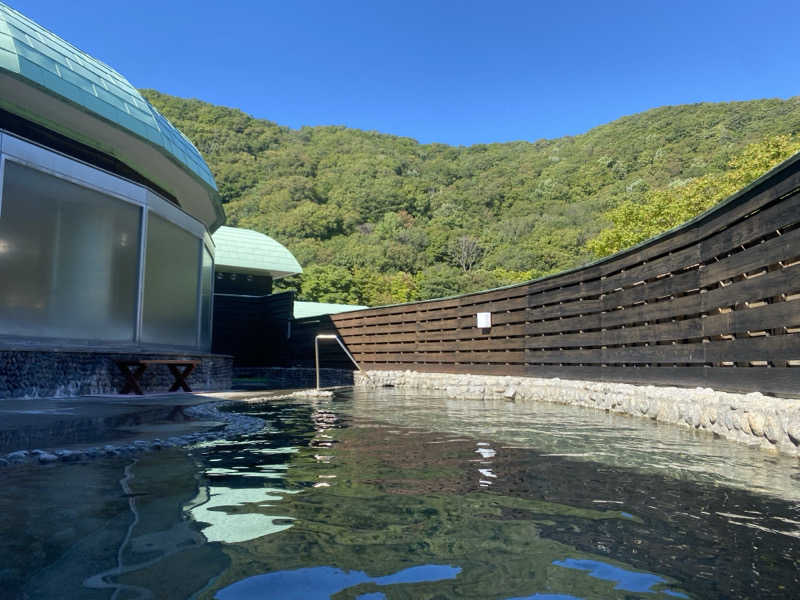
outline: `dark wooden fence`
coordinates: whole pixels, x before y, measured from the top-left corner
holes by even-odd
[[[303,335],[292,340],[294,362],[313,361],[313,334],[338,333],[363,368],[544,377],[714,388],[800,396],[800,161],[796,156],[704,215],[660,237],[591,265],[525,284],[451,298],[332,315],[329,319],[296,323]],[[476,328],[477,312],[492,312],[492,327],[489,331]]]
[[[286,366],[291,362],[287,343],[290,330],[290,321],[293,315],[293,291],[265,296],[256,296],[225,294],[214,294],[213,334],[212,351],[216,353],[234,355],[234,366]]]

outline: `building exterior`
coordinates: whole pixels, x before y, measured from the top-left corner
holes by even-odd
[[[213,352],[234,356],[234,367],[244,366],[283,365],[288,352],[294,294],[290,292],[272,294],[273,280],[303,272],[299,263],[287,248],[270,237],[252,230],[222,226],[212,235],[216,248],[214,303]]]
[[[215,266],[215,293],[222,294],[254,295],[259,296],[271,294],[273,282],[281,278],[302,273],[302,268],[291,252],[284,246],[269,236],[247,229],[222,226],[212,236],[217,250]]]
[[[20,377],[18,368],[11,372],[3,361],[9,352],[33,351],[38,346],[52,350],[202,354],[210,352],[215,249],[211,235],[225,219],[213,176],[197,149],[119,73],[0,2],[0,283],[0,398],[28,388],[8,382]],[[98,391],[113,386],[110,373],[107,384],[90,384],[88,389]],[[26,364],[46,360],[41,355],[17,358]],[[77,382],[71,389],[85,390],[87,385]]]
[[[293,292],[272,293],[273,280],[302,273],[302,268],[289,250],[271,237],[252,230],[222,226],[213,234],[216,250],[214,304],[213,351],[234,356],[234,366],[252,372],[253,367],[286,367],[313,360],[313,355],[298,357],[293,348],[297,332],[307,329],[309,317],[315,323],[331,314],[367,308],[363,306],[295,301]]]

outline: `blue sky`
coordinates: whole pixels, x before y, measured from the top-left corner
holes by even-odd
[[[664,105],[800,95],[800,64],[791,27],[798,6],[792,2],[691,1],[555,2],[519,1],[442,1],[232,0],[218,2],[172,0],[127,2],[43,0],[9,0],[10,5],[121,72],[135,85],[242,109],[249,114],[290,126],[338,124],[412,137],[420,141],[465,144],[529,140],[578,134],[619,117]]]

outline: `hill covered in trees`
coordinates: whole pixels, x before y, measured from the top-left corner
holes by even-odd
[[[578,136],[546,140],[453,147],[441,144],[420,144],[413,139],[337,126],[304,127],[296,131],[233,109],[144,90],[144,95],[197,145],[214,173],[224,201],[229,224],[258,230],[279,240],[297,256],[305,271],[303,277],[283,284],[297,288],[302,299],[375,305],[450,295],[522,281],[575,266],[677,224],[708,207],[799,148],[794,136],[800,132],[800,98],[663,107],[619,119]]]

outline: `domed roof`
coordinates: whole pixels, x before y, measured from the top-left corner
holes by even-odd
[[[107,65],[80,50],[8,6],[0,3],[0,107],[35,122],[72,139],[113,156],[174,195],[182,207],[213,229],[225,220],[213,175],[199,152],[191,142],[150,104],[122,75]]]
[[[284,246],[269,236],[247,229],[222,226],[212,236],[215,246],[215,266],[217,270],[242,273],[271,275],[275,279],[302,273],[302,268],[291,252]]]

